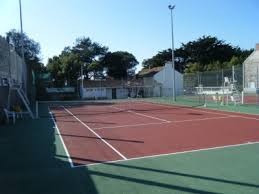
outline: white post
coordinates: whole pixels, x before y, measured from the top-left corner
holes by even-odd
[[[232,81],[234,85],[235,79],[235,68],[236,67],[232,66]]]
[[[203,93],[204,97],[204,107],[207,107],[206,95],[207,94]]]
[[[258,74],[259,76],[258,71],[258,66],[257,64],[257,68],[256,81],[257,79],[256,84],[256,88],[259,88],[258,81]]]
[[[81,63],[81,82],[80,86],[81,96],[81,100],[83,97],[83,66]]]
[[[243,105],[244,103],[244,89],[241,94],[242,96],[241,97],[241,101]]]

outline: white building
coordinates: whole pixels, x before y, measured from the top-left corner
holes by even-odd
[[[161,84],[162,88],[163,96],[172,96],[173,88],[173,73],[174,71],[170,62],[166,63],[163,69],[154,75],[154,80],[159,83]],[[181,95],[183,90],[183,75],[176,70],[175,71],[175,94],[177,95]]]
[[[143,69],[138,75],[139,79],[135,79],[130,81],[109,79],[105,80],[84,80],[83,88],[81,86],[81,98],[86,99],[121,99],[131,97],[131,98],[142,97],[150,97],[173,96],[173,70],[171,62],[165,64],[165,66],[161,67],[157,67],[150,69]],[[181,95],[183,90],[183,75],[175,70],[175,95]]]
[[[167,62],[164,67],[157,67],[150,69],[145,69],[140,72],[139,75],[143,78],[144,86],[153,86],[154,88],[154,96],[172,96],[173,92],[173,73],[174,71],[172,67],[172,63],[171,62]],[[177,95],[181,95],[183,90],[183,74],[179,73],[176,69],[175,71],[175,94]]]
[[[259,87],[259,43],[257,43],[255,49],[251,54],[244,62],[244,90],[247,91],[255,91],[257,87],[258,89]]]

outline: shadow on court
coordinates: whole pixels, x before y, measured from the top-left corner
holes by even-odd
[[[56,134],[53,121],[50,119],[46,119],[31,120],[20,120],[14,125],[0,126],[0,193],[7,194],[57,194],[98,193],[92,180],[88,173],[82,169],[72,169],[69,162],[65,159],[57,156],[57,153],[63,157],[65,153],[59,138]]]
[[[162,159],[159,162],[152,166],[150,161],[141,163],[110,163],[86,167],[71,168],[67,157],[61,142],[55,130],[53,121],[49,117],[35,120],[24,120],[18,121],[16,125],[0,126],[0,193],[7,194],[85,194],[141,193],[197,193],[204,193],[208,194],[223,193],[219,190],[207,186],[211,183],[229,185],[230,189],[242,186],[243,190],[248,190],[255,194],[259,189],[259,185],[243,181],[233,180],[225,178],[215,178],[211,176],[199,175],[192,173],[187,173],[180,170],[181,163],[186,161],[179,160],[178,164],[170,160],[168,166],[164,166]],[[91,162],[104,162],[102,161],[96,161],[83,157],[74,159]],[[43,110],[47,116],[47,107]],[[131,140],[123,139],[122,141],[135,141]],[[236,157],[241,153],[239,149]],[[259,157],[253,154],[254,159]],[[198,183],[203,183],[202,187]],[[89,138],[85,137],[86,141]]]
[[[157,163],[157,167],[155,164],[151,167],[147,164],[149,163],[146,159],[146,164],[140,160],[136,160],[136,162],[132,161],[130,163],[126,162],[106,163],[102,164],[92,165],[85,167],[80,163],[76,164],[76,169],[86,168],[85,169],[91,176],[98,177],[94,179],[104,180],[107,179],[111,184],[115,182],[124,182],[124,184],[135,185],[133,188],[137,185],[141,185],[140,188],[147,188],[143,190],[148,193],[149,188],[158,188],[159,193],[167,193],[169,190],[172,193],[180,193],[184,192],[191,193],[227,193],[225,192],[220,192],[220,189],[216,189],[212,186],[208,188],[208,185],[222,185],[229,190],[237,189],[236,193],[240,193],[237,191],[244,191],[248,190],[252,193],[259,193],[259,184],[256,184],[256,181],[250,178],[249,170],[251,171],[253,167],[248,170],[247,174],[243,174],[243,177],[247,177],[249,175],[247,180],[240,181],[238,176],[230,178],[223,177],[218,177],[217,173],[213,173],[213,164],[209,168],[211,174],[203,175],[196,174],[192,173],[186,173],[186,170],[181,172],[181,170],[175,171],[178,169],[177,165],[175,166],[173,160],[169,168],[168,167],[163,167],[163,163]],[[90,158],[80,157],[73,157],[72,159],[86,162],[95,163],[102,163],[106,161],[94,160]],[[184,187],[181,181],[185,180],[187,183],[191,180],[192,183],[199,182],[202,186],[198,185],[194,187],[190,186]],[[115,189],[109,188],[107,193],[113,193]],[[122,185],[117,187],[120,192],[122,187]],[[167,180],[163,181],[163,177],[167,177]],[[221,168],[225,168],[223,162]],[[233,167],[234,171],[239,168]],[[255,160],[259,161],[259,156]],[[204,182],[207,187],[203,187]],[[243,166],[242,162],[239,163]],[[217,160],[216,163],[220,163]],[[231,160],[229,164],[231,166]],[[178,179],[181,180],[178,183]]]
[[[144,143],[144,141],[135,140],[131,139],[123,139],[119,138],[121,139],[111,138],[102,137],[103,140],[119,141],[124,142],[139,143]],[[100,138],[91,136],[86,136],[74,135],[61,133],[62,136],[64,136],[78,138],[92,139],[96,139],[102,141]]]

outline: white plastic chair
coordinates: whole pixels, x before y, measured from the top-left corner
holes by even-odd
[[[12,121],[13,119],[13,124],[15,124],[16,118],[15,112],[7,110],[8,109],[4,109],[5,115],[6,115],[7,123],[9,123],[11,117]]]

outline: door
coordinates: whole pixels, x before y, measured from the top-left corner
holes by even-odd
[[[112,99],[116,99],[117,98],[116,93],[116,88],[112,88]]]

